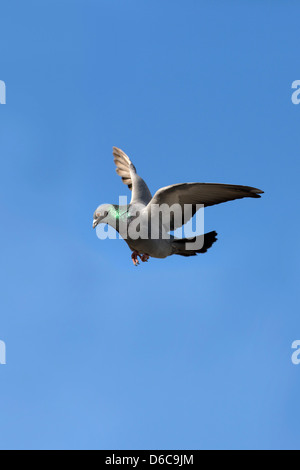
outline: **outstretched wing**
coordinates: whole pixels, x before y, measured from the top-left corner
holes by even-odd
[[[116,171],[119,176],[121,176],[123,183],[127,185],[132,192],[132,196],[131,203],[135,202],[139,203],[148,204],[152,197],[147,185],[141,177],[137,173],[135,167],[127,155],[120,149],[116,147],[113,147],[113,151],[114,161],[116,165]]]
[[[167,204],[169,207],[175,204],[180,204],[182,211],[182,221],[174,221],[174,217],[171,213],[171,230],[175,230],[187,222],[197,211],[197,205],[203,205],[206,207],[234,200],[248,197],[253,198],[260,198],[263,191],[252,187],[244,186],[207,183],[186,183],[182,184],[177,184],[165,187],[157,191],[148,205],[148,210],[150,213],[152,204],[158,205]],[[184,205],[192,205],[192,213],[189,213],[189,217],[184,217]]]
[[[116,147],[113,147],[113,151],[114,161],[116,165],[116,171],[119,176],[121,176],[123,183],[127,185],[130,190],[132,190],[132,178],[131,174],[130,167],[136,172],[136,170],[134,166],[128,156],[120,149]]]

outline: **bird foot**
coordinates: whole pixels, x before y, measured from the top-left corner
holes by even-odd
[[[138,256],[140,258],[142,262],[148,262],[150,256],[146,254],[141,255],[138,251],[135,250],[132,254],[131,256],[134,266],[138,266],[139,264]]]
[[[139,265],[139,261],[138,259],[139,253],[136,251],[134,251],[131,256],[134,266],[138,266]]]

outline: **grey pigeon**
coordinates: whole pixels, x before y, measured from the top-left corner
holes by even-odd
[[[187,183],[171,185],[160,189],[152,196],[146,183],[137,173],[136,169],[127,155],[120,149],[113,147],[113,154],[117,173],[132,192],[131,204],[121,205],[105,204],[98,207],[94,214],[93,221],[93,229],[100,224],[107,224],[115,228],[125,240],[132,252],[132,258],[134,265],[139,265],[139,258],[145,263],[150,257],[157,258],[165,258],[174,254],[187,257],[206,252],[217,240],[217,235],[215,231],[196,237],[179,239],[173,236],[169,232],[175,230],[185,224],[193,217],[200,207],[205,207],[247,197],[254,198],[260,198],[263,191],[252,187],[235,185],[203,183]],[[171,211],[167,212],[167,220],[162,216],[154,221],[153,214],[162,207],[169,208],[174,205],[181,210],[179,216]],[[187,206],[189,209],[188,214],[184,213]]]

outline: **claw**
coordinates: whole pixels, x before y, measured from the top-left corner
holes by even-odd
[[[131,256],[134,266],[138,266],[139,264],[138,256],[140,258],[142,262],[148,262],[150,256],[146,254],[141,255],[138,251],[135,250],[132,254]]]
[[[131,256],[134,266],[138,266],[139,265],[139,261],[138,259],[139,253],[136,251],[134,251]]]

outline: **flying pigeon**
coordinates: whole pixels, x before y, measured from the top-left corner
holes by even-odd
[[[171,185],[160,189],[152,196],[146,183],[138,174],[135,167],[129,158],[121,149],[113,147],[113,154],[117,173],[132,192],[131,202],[125,205],[103,204],[96,209],[93,218],[93,229],[100,224],[107,224],[116,229],[128,245],[132,252],[132,261],[136,267],[139,263],[139,257],[142,262],[147,262],[150,257],[157,258],[165,258],[171,255],[177,255],[188,257],[207,252],[217,240],[217,235],[215,231],[197,237],[180,239],[173,236],[169,233],[179,228],[189,221],[200,208],[248,197],[253,198],[260,198],[263,191],[252,187],[235,185],[204,183],[187,183]],[[161,207],[165,207],[161,215],[159,213]],[[173,211],[168,209],[173,207],[178,209]],[[186,206],[189,210],[185,210]]]

